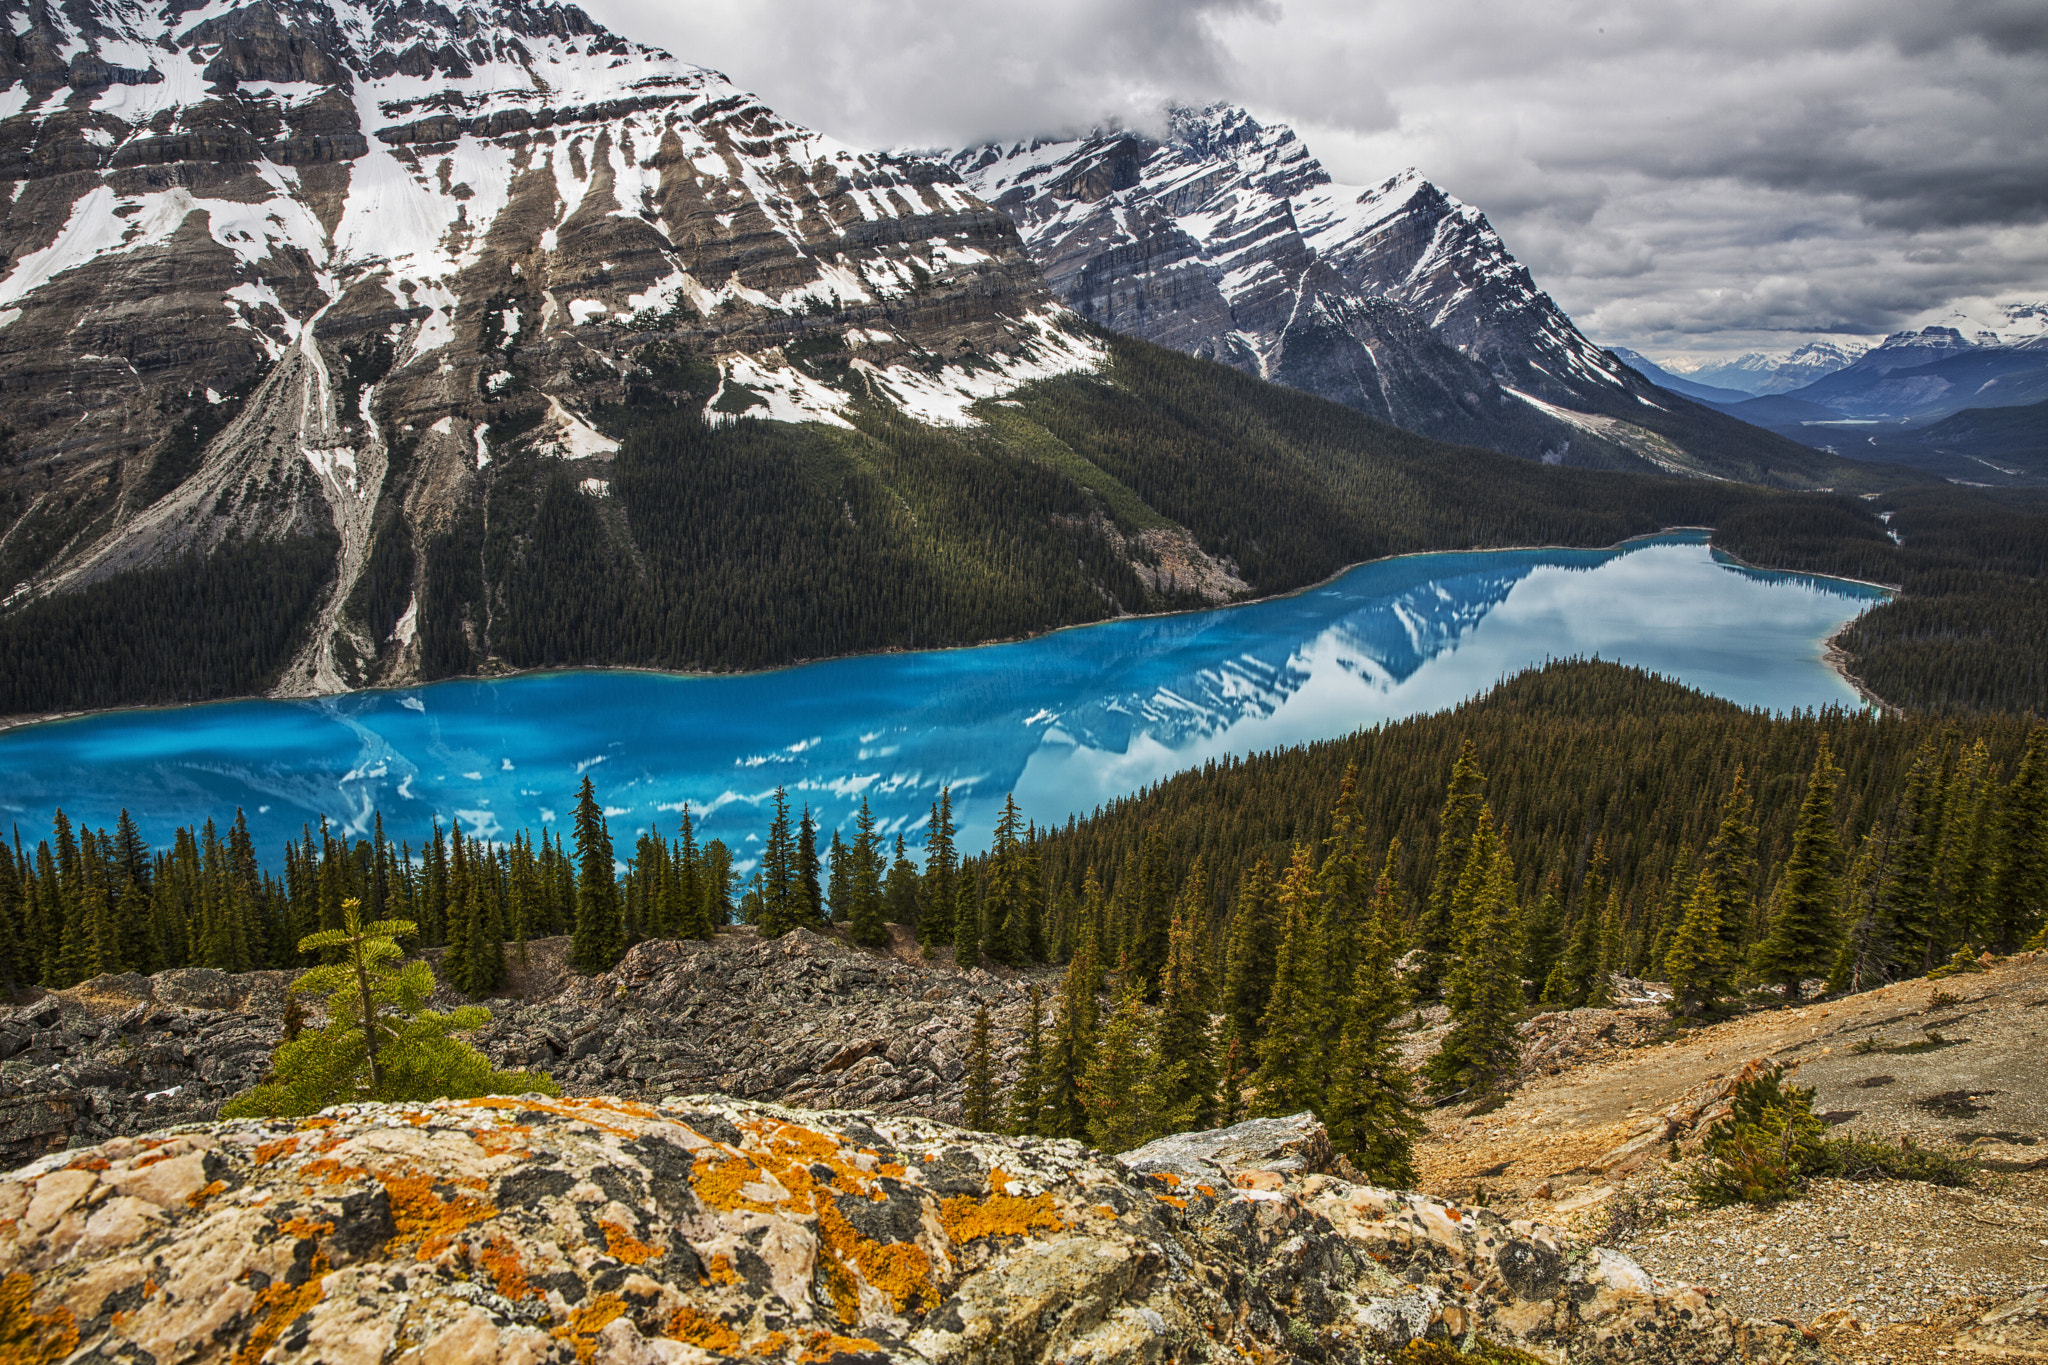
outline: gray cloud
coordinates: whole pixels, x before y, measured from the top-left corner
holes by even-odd
[[[1665,352],[1790,344],[1811,334],[1879,334],[1958,300],[2048,296],[2048,10],[2032,0],[1733,0],[1709,7],[1645,0],[1152,0],[760,0],[675,6],[671,0],[585,0],[595,16],[623,32],[724,71],[790,116],[861,145],[945,145],[1073,131],[1112,117],[1144,125],[1164,100],[1233,99],[1295,126],[1337,178],[1367,184],[1411,164],[1486,212],[1544,287],[1598,338]]]

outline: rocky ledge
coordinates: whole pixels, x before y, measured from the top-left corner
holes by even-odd
[[[1572,1248],[1547,1228],[1329,1177],[1327,1138],[1307,1115],[1172,1139],[1116,1161],[1069,1142],[991,1137],[927,1120],[849,1111],[818,1113],[699,1095],[660,1101],[514,1098],[336,1109],[313,1120],[203,1124],[47,1157],[0,1180],[0,1336],[12,1360],[387,1362],[697,1362],[720,1356],[782,1361],[1359,1361],[1382,1358],[1416,1340],[1522,1348],[1552,1362],[1781,1362],[1811,1355],[1808,1338],[1788,1325],[1734,1319],[1698,1290],[1661,1285],[1614,1251]]]

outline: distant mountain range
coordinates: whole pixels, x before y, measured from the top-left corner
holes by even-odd
[[[1337,184],[1290,127],[1263,124],[1241,107],[1173,108],[1160,138],[1113,126],[1072,138],[979,146],[939,153],[977,195],[1008,214],[1057,297],[1089,321],[1315,393],[1438,439],[1481,445],[1549,462],[1718,476],[1757,477],[1804,487],[1839,479],[1787,445],[1659,389],[1585,336],[1512,255],[1484,215],[1411,170],[1367,188]]]
[[[2048,344],[2048,335],[2027,325],[2048,315],[2048,308],[2014,304],[2008,313],[2021,324],[2002,333],[1977,325],[1968,333],[1955,326],[1937,325],[1896,333],[1851,361],[1794,390],[1752,397],[1711,390],[1631,352],[1624,357],[1641,373],[1742,420],[1821,449],[1849,457],[1903,463],[1959,481],[1997,485],[2036,482],[2048,477]]]

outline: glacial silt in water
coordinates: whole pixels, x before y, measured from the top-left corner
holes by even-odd
[[[245,811],[264,859],[319,816],[354,834],[381,808],[390,838],[418,843],[435,815],[484,838],[566,821],[585,772],[605,801],[620,857],[650,824],[672,837],[686,800],[704,838],[724,838],[743,870],[752,862],[776,786],[830,827],[846,825],[865,796],[884,831],[916,842],[939,785],[951,783],[967,849],[983,847],[1005,791],[1039,822],[1056,821],[1210,758],[1341,735],[1384,720],[1443,709],[1548,658],[1597,656],[1645,668],[1742,704],[1782,710],[1858,703],[1853,690],[1821,660],[1823,640],[1885,594],[1864,584],[1744,569],[1713,555],[1700,535],[1669,535],[1605,551],[1535,550],[1423,555],[1373,562],[1298,596],[1214,611],[1124,620],[981,648],[865,656],[758,674],[702,677],[584,669],[298,701],[253,701],[103,714],[0,733],[0,806],[38,838],[55,806],[94,826],[110,826],[125,806],[151,841],[166,843],[175,826]]]

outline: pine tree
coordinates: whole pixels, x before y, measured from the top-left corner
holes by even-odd
[[[681,903],[676,933],[683,938],[709,940],[713,938],[713,921],[704,885],[702,856],[697,845],[694,824],[686,802],[680,818],[680,840],[677,852],[679,898]]]
[[[1513,866],[1494,829],[1490,812],[1483,805],[1458,899],[1460,906],[1457,960],[1445,984],[1453,1027],[1424,1069],[1434,1091],[1444,1099],[1489,1093],[1512,1078],[1521,1056],[1516,1021],[1523,1002],[1519,971],[1522,947],[1519,909],[1515,901]]]
[[[1553,871],[1546,881],[1542,895],[1527,920],[1523,961],[1521,972],[1525,980],[1532,983],[1544,1004],[1560,1003],[1549,985],[1553,971],[1559,967],[1562,958],[1565,918],[1557,872]],[[1565,978],[1560,975],[1559,984],[1562,991]]]
[[[361,921],[359,901],[352,897],[344,901],[342,928],[318,932],[299,945],[301,952],[333,955],[340,960],[310,970],[292,983],[292,992],[326,992],[328,1025],[320,1031],[302,1030],[282,1043],[273,1055],[271,1079],[224,1103],[223,1118],[305,1116],[337,1103],[368,1101],[410,1102],[524,1093],[559,1094],[546,1074],[495,1071],[481,1051],[449,1035],[474,1029],[489,1021],[490,1012],[476,1005],[443,1014],[426,1008],[435,988],[434,974],[423,960],[404,963],[396,939],[418,932],[411,921]]]
[[[874,820],[867,801],[863,799],[856,821],[856,837],[850,852],[850,898],[848,936],[850,941],[873,949],[887,946],[888,937],[882,918],[881,856],[877,844]]]
[[[820,866],[816,838],[818,826],[812,819],[807,803],[802,809],[799,825],[796,866],[803,925],[810,927],[821,927],[826,923],[823,893],[820,883]]]
[[[1019,1059],[1016,1081],[1009,1098],[1006,1131],[1018,1135],[1033,1135],[1043,1133],[1047,1061],[1043,1003],[1040,988],[1034,984],[1029,989],[1029,1004],[1023,1052]]]
[[[786,790],[778,786],[773,796],[774,813],[758,871],[761,882],[762,909],[758,927],[762,938],[778,938],[805,923],[808,911],[803,903],[796,843],[791,826]]]
[[[1008,794],[994,830],[993,846],[986,865],[983,913],[986,935],[982,950],[994,961],[1018,966],[1029,959],[1028,929],[1029,893],[1023,874],[1022,817],[1012,794]]]
[[[1876,912],[1883,924],[1890,951],[1889,975],[1920,975],[1935,965],[1936,933],[1940,916],[1938,897],[1941,777],[1939,751],[1931,741],[1920,746],[1895,807],[1888,835],[1885,863],[1878,886]]]
[[[1174,895],[1168,850],[1157,826],[1146,829],[1138,857],[1137,881],[1132,923],[1125,950],[1125,969],[1150,1000],[1160,987],[1168,953]]]
[[[884,884],[882,915],[885,922],[898,924],[914,929],[918,922],[918,876],[916,867],[908,858],[903,837],[900,833],[895,836],[893,855]]]
[[[1279,892],[1282,926],[1273,985],[1266,1013],[1261,1021],[1260,1064],[1251,1082],[1257,1092],[1253,1106],[1260,1115],[1287,1115],[1316,1107],[1323,1095],[1322,1052],[1326,1042],[1327,1003],[1323,995],[1322,947],[1316,929],[1320,918],[1309,846],[1298,843]]]
[[[1213,1127],[1217,1119],[1219,1075],[1211,1026],[1214,993],[1207,962],[1206,908],[1208,901],[1207,882],[1199,855],[1184,885],[1173,919],[1158,1016],[1158,1050],[1175,1065],[1174,1080],[1159,1093],[1161,1126],[1167,1131],[1190,1131]]]
[[[1673,992],[1672,1011],[1690,1018],[1708,1010],[1731,989],[1741,941],[1749,923],[1753,904],[1753,851],[1757,828],[1750,821],[1751,806],[1745,771],[1738,767],[1720,809],[1720,823],[1701,857],[1691,893],[1664,965]]]
[[[1840,848],[1834,813],[1834,795],[1841,773],[1823,736],[1811,771],[1776,898],[1769,930],[1752,954],[1751,969],[1759,981],[1780,986],[1790,1002],[1801,999],[1801,981],[1826,971],[1838,952],[1841,934],[1836,915],[1840,894]]]
[[[1624,913],[1618,888],[1609,891],[1607,903],[1598,922],[1598,949],[1592,981],[1586,1003],[1599,1008],[1611,1008],[1615,1005],[1614,978],[1621,971],[1624,952],[1623,921]]]
[[[603,811],[596,800],[591,779],[584,777],[574,818],[576,850],[575,916],[570,959],[573,969],[589,975],[607,970],[625,953],[623,910],[619,899],[612,842]]]
[[[846,923],[852,901],[851,880],[851,850],[842,840],[839,830],[835,827],[827,854],[828,880],[827,893],[830,909],[830,918],[833,923]]]
[[[984,1004],[978,1008],[970,1036],[966,1066],[966,1087],[963,1103],[963,1122],[966,1127],[979,1131],[994,1130],[996,1105],[992,1028],[988,1007]]]
[[[954,943],[957,965],[964,969],[980,966],[984,943],[984,928],[976,880],[964,870],[955,880],[956,899],[953,917],[955,932]]]
[[[1228,1033],[1248,1047],[1258,1043],[1262,1019],[1272,991],[1279,939],[1278,895],[1270,860],[1262,855],[1241,881],[1231,927],[1222,1003]]]
[[[1989,937],[1999,951],[2010,951],[2048,928],[2048,725],[2038,724],[2031,728],[2022,761],[2000,795],[1997,862],[1990,897]]]
[[[1397,965],[1400,948],[1400,913],[1394,877],[1398,866],[1398,846],[1390,848],[1376,887],[1374,912],[1362,927],[1358,954],[1344,1011],[1345,1022],[1321,1112],[1336,1150],[1346,1155],[1367,1180],[1379,1185],[1410,1189],[1416,1182],[1412,1160],[1413,1141],[1424,1131],[1413,1097],[1413,1084],[1398,1047],[1395,1023],[1410,999]]]
[[[1424,957],[1416,981],[1417,994],[1424,998],[1437,998],[1450,971],[1456,941],[1454,901],[1458,882],[1469,860],[1470,846],[1477,830],[1486,778],[1478,767],[1472,743],[1466,739],[1452,769],[1441,814],[1429,900],[1418,925],[1418,943]]]
[[[1111,1153],[1130,1150],[1160,1136],[1160,1089],[1173,1081],[1170,1065],[1163,1068],[1152,1017],[1138,983],[1128,980],[1120,991],[1115,1008],[1103,1026],[1081,1088],[1088,1115],[1088,1138],[1096,1147]]]
[[[1093,1058],[1093,1043],[1097,1022],[1097,995],[1102,985],[1102,970],[1096,936],[1103,912],[1101,887],[1091,864],[1085,871],[1083,894],[1074,952],[1061,983],[1059,1010],[1047,1059],[1047,1080],[1041,1101],[1041,1130],[1046,1136],[1083,1139],[1087,1136],[1088,1115],[1082,1085]]]
[[[957,898],[957,857],[949,787],[944,787],[933,806],[925,844],[926,862],[923,884],[923,904],[918,922],[918,935],[928,958],[935,947],[953,944],[955,934],[954,911]]]
[[[1949,920],[1944,926],[1944,942],[1959,944],[1983,944],[1990,938],[1987,893],[1989,889],[1995,789],[1990,750],[1981,736],[1960,754],[1944,803],[1946,816],[1941,855],[1941,878],[1949,910]]]

